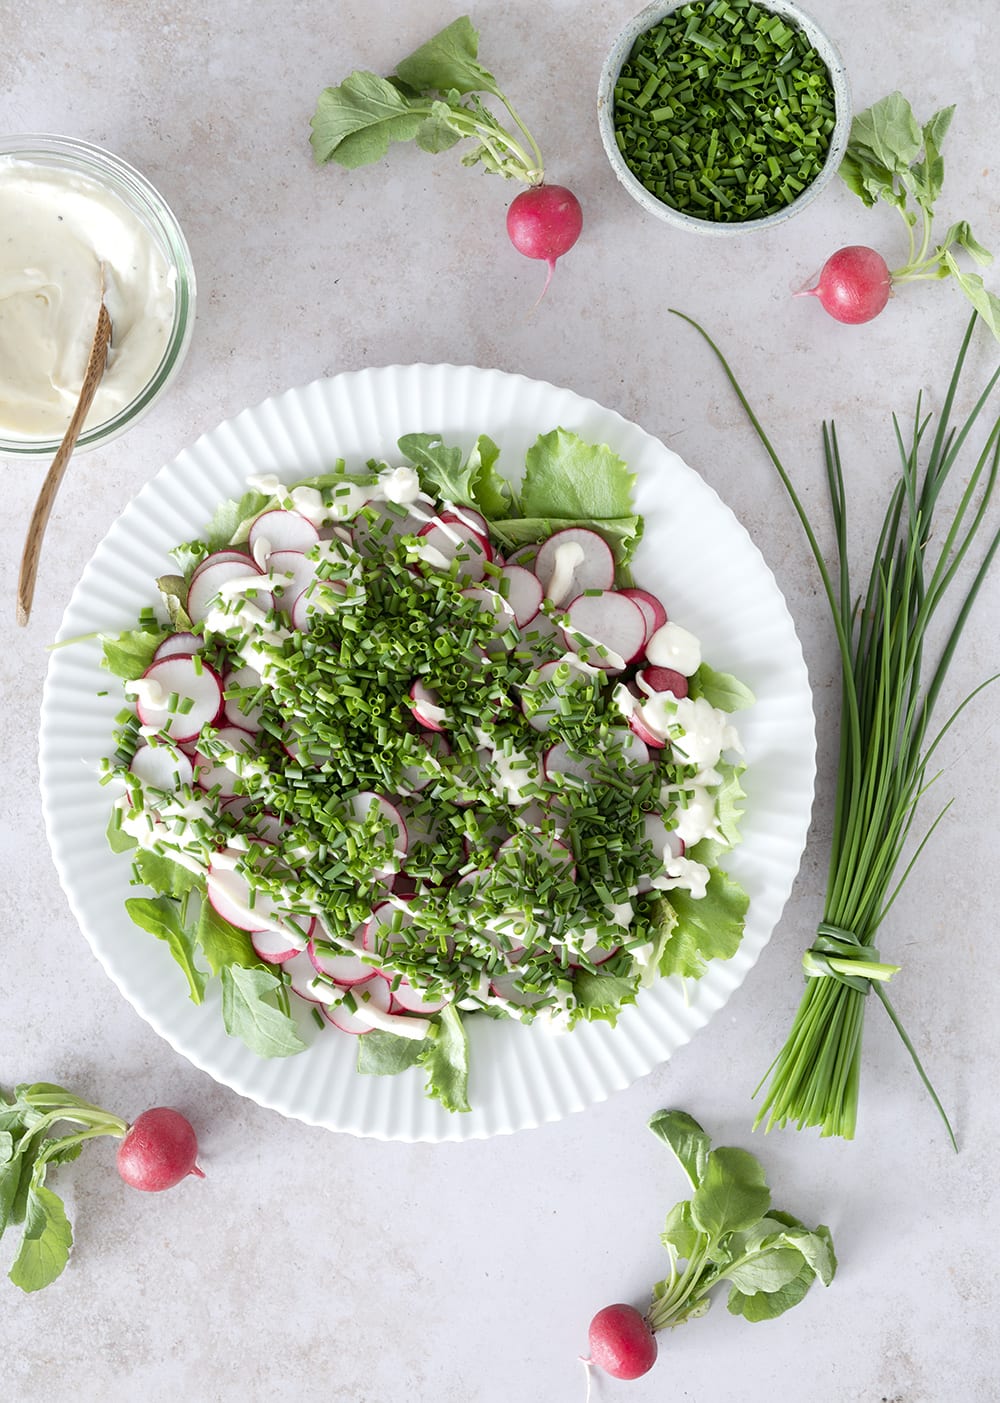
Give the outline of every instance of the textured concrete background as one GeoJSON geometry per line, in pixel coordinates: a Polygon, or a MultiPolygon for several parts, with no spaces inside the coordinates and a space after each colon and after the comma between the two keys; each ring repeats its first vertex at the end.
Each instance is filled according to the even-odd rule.
{"type": "MultiPolygon", "coordinates": [[[[642,1301],[666,1264],[657,1233],[682,1180],[643,1124],[662,1105],[686,1106],[723,1142],[748,1144],[765,1159],[777,1203],[833,1228],[842,1265],[837,1281],[777,1322],[752,1327],[716,1309],[664,1340],[656,1372],[635,1384],[594,1383],[597,1399],[926,1403],[998,1399],[997,1157],[995,924],[999,694],[980,698],[943,749],[939,795],[957,800],[884,932],[885,955],[903,964],[895,1000],[957,1125],[963,1152],[955,1157],[896,1035],[875,1006],[868,1020],[859,1136],[851,1145],[788,1132],[751,1138],[752,1090],[783,1039],[800,991],[799,958],[820,911],[830,823],[838,696],[832,635],[799,528],[720,373],[692,333],[666,314],[673,304],[699,317],[725,347],[815,515],[823,520],[819,422],[836,417],[849,472],[856,559],[866,561],[894,455],[890,412],[908,415],[921,388],[934,409],[965,323],[964,303],[948,285],[917,284],[867,328],[842,328],[791,296],[839,245],[870,241],[900,261],[903,228],[891,210],[868,212],[839,186],[779,232],[716,242],[668,233],[629,201],[605,165],[593,105],[601,59],[633,6],[502,0],[474,11],[484,54],[541,140],[551,179],[573,185],[585,208],[586,232],[532,316],[541,273],[508,247],[502,221],[510,190],[444,156],[395,147],[383,165],[350,173],[312,166],[307,126],[317,92],[358,65],[384,71],[455,15],[442,0],[151,4],[0,0],[0,131],[60,131],[107,146],[146,172],[181,217],[196,261],[201,296],[192,353],[170,396],[128,437],[73,464],[52,517],[30,629],[13,626],[17,554],[44,465],[1,464],[10,548],[3,564],[0,738],[4,761],[0,1081],[55,1079],[126,1115],[167,1100],[198,1124],[208,1178],[159,1198],[125,1191],[100,1145],[56,1178],[76,1221],[75,1257],[60,1283],[30,1299],[0,1279],[5,1399],[292,1400],[561,1403],[582,1399],[587,1321],[609,1300],[642,1301]],[[34,751],[46,648],[81,570],[117,513],[154,471],[204,429],[274,391],[343,369],[417,360],[491,365],[567,385],[633,418],[683,455],[737,512],[777,575],[799,629],[817,698],[821,762],[812,834],[792,900],[760,963],[722,1013],[667,1065],[606,1104],[543,1129],[466,1146],[389,1146],[313,1130],[242,1100],[178,1058],[129,1008],[88,951],[57,882],[42,829],[34,751]]],[[[993,164],[996,82],[989,54],[995,7],[981,0],[943,11],[923,0],[813,0],[811,10],[840,42],[860,107],[899,86],[923,115],[957,100],[940,224],[966,217],[986,245],[1000,243],[993,164]]],[[[1000,574],[985,589],[953,673],[956,699],[999,665],[1000,574]]],[[[980,376],[995,362],[997,348],[983,335],[972,359],[980,376]]]]}

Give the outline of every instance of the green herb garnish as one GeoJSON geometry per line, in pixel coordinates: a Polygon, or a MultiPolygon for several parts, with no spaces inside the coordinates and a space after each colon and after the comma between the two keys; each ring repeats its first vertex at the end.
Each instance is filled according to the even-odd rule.
{"type": "Polygon", "coordinates": [[[901,462],[862,595],[855,595],[848,555],[848,501],[835,427],[823,425],[823,442],[836,542],[837,570],[830,571],[798,493],[721,352],[696,322],[676,312],[698,330],[715,353],[793,503],[818,566],[836,632],[841,661],[843,708],[832,849],[825,905],[816,940],[804,957],[806,988],[787,1041],[773,1064],[758,1123],[820,1127],[822,1134],[854,1137],[861,1070],[861,1035],[867,995],[872,989],[890,1016],[955,1142],[950,1124],[884,987],[899,967],[881,961],[874,938],[948,805],[939,812],[899,877],[895,878],[922,797],[937,777],[930,766],[941,739],[975,695],[1000,674],[994,674],[950,710],[947,720],[935,731],[931,724],[960,636],[1000,544],[1000,528],[991,534],[941,644],[930,634],[943,601],[980,531],[1000,474],[1000,418],[993,421],[971,468],[957,468],[962,450],[1000,377],[995,370],[964,420],[955,418],[954,405],[976,318],[971,318],[949,381],[933,437],[919,397],[908,436],[893,418],[901,462]],[[956,506],[943,520],[935,514],[951,473],[957,470],[965,481],[956,506]]]}
{"type": "Polygon", "coordinates": [[[710,0],[677,8],[638,37],[614,87],[614,139],[629,168],[645,188],[663,202],[692,217],[723,223],[753,221],[786,208],[818,177],[826,159],[837,118],[829,71],[804,33],[793,23],[748,0],[710,0]]]}

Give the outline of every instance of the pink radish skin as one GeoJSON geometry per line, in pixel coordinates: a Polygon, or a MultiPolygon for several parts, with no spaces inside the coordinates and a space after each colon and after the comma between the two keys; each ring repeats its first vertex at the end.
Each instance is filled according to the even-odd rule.
{"type": "Polygon", "coordinates": [[[885,260],[873,249],[863,246],[848,246],[835,252],[824,265],[814,287],[800,290],[795,296],[815,296],[829,315],[843,324],[863,324],[875,318],[884,308],[891,293],[891,275],[885,260]]]}
{"type": "Polygon", "coordinates": [[[248,535],[248,545],[256,558],[259,547],[270,568],[270,555],[275,552],[293,551],[306,552],[316,545],[319,539],[317,528],[305,517],[295,510],[273,509],[260,514],[251,524],[248,535]]]}
{"type": "Polygon", "coordinates": [[[604,538],[587,528],[570,527],[554,533],[539,548],[533,566],[533,571],[541,582],[547,596],[557,605],[571,600],[589,590],[611,590],[614,584],[615,566],[613,553],[604,538]],[[550,594],[561,546],[577,545],[582,552],[582,557],[555,595],[550,594]]]}
{"type": "Polygon", "coordinates": [[[543,598],[543,589],[541,583],[533,572],[520,565],[509,563],[503,567],[499,584],[500,591],[514,613],[515,622],[519,628],[524,628],[538,614],[543,598]]]}
{"type": "Polygon", "coordinates": [[[168,636],[156,649],[153,655],[153,661],[158,661],[165,657],[179,655],[190,656],[202,649],[205,641],[200,636],[187,632],[180,632],[168,636]]]}
{"type": "Polygon", "coordinates": [[[136,709],[141,724],[169,734],[171,740],[177,743],[196,739],[204,726],[213,724],[218,718],[223,706],[222,684],[217,674],[207,664],[197,663],[190,656],[172,655],[151,663],[143,675],[143,681],[159,688],[160,699],[155,701],[141,693],[137,696],[136,709]],[[193,704],[188,711],[170,710],[167,704],[172,694],[193,704]]]}
{"type": "Polygon", "coordinates": [[[687,698],[689,689],[688,678],[672,669],[650,665],[638,672],[636,678],[638,685],[648,695],[660,693],[670,693],[679,698],[687,698]]]}
{"type": "Polygon", "coordinates": [[[570,250],[582,231],[582,210],[576,196],[564,186],[542,184],[525,190],[516,197],[508,208],[506,219],[507,232],[513,246],[526,257],[546,261],[548,272],[539,300],[545,295],[555,269],[556,261],[570,250]]]}
{"type": "Polygon", "coordinates": [[[155,1107],[140,1114],[128,1131],[117,1152],[117,1168],[122,1179],[133,1188],[146,1192],[159,1192],[173,1187],[189,1175],[204,1177],[204,1173],[197,1165],[198,1144],[194,1130],[189,1121],[178,1111],[165,1107],[155,1107]]]}
{"type": "Polygon", "coordinates": [[[632,600],[639,608],[646,620],[647,632],[647,640],[661,627],[668,621],[668,616],[661,602],[654,596],[647,591],[637,588],[627,588],[619,591],[626,597],[632,600]]]}
{"type": "Polygon", "coordinates": [[[617,1379],[630,1380],[640,1377],[651,1369],[657,1358],[658,1348],[655,1337],[646,1320],[634,1307],[620,1303],[606,1307],[597,1313],[591,1322],[589,1331],[590,1363],[617,1379]]]}
{"type": "Polygon", "coordinates": [[[641,655],[645,645],[646,627],[644,616],[636,604],[619,592],[607,589],[598,594],[581,595],[569,605],[564,626],[567,644],[593,665],[607,671],[618,671],[641,655]],[[583,635],[583,647],[579,638],[576,634],[583,635]]]}

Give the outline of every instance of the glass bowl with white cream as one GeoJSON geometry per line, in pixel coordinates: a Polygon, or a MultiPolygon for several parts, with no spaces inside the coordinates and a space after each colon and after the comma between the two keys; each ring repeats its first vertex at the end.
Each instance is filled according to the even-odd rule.
{"type": "Polygon", "coordinates": [[[194,326],[196,280],[187,243],[172,210],[145,177],[115,155],[81,140],[51,135],[0,137],[0,457],[52,456],[60,444],[77,401],[93,339],[102,293],[113,325],[107,367],[77,445],[77,450],[109,442],[131,426],[151,407],[179,372],[194,326]]]}

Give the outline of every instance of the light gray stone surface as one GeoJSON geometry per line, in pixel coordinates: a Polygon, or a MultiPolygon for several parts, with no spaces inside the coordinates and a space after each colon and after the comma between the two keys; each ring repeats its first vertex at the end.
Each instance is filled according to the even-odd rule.
{"type": "MultiPolygon", "coordinates": [[[[457,161],[395,147],[383,165],[351,173],[313,166],[306,137],[316,93],[358,65],[384,71],[454,15],[440,0],[150,4],[0,0],[0,130],[66,132],[109,147],[146,172],[176,209],[191,242],[201,291],[192,354],[170,395],[126,438],[73,464],[52,516],[30,628],[13,625],[17,553],[44,466],[2,463],[9,549],[1,566],[0,737],[4,766],[0,1082],[60,1080],[126,1116],[163,1101],[185,1108],[200,1130],[207,1179],[158,1198],[124,1190],[100,1145],[57,1176],[76,1221],[75,1256],[60,1283],[32,1298],[0,1280],[3,1396],[15,1403],[43,1400],[337,1400],[341,1403],[551,1403],[582,1399],[587,1321],[610,1300],[642,1301],[666,1263],[657,1235],[683,1181],[644,1123],[662,1105],[688,1107],[720,1141],[748,1145],[765,1159],[778,1203],[833,1227],[841,1263],[838,1280],[777,1322],[751,1327],[717,1308],[664,1340],[656,1371],[634,1385],[595,1380],[595,1399],[839,1403],[985,1403],[999,1397],[996,978],[998,695],[980,697],[942,749],[938,797],[957,799],[885,930],[884,951],[903,965],[895,1000],[955,1121],[963,1150],[956,1158],[898,1039],[877,1006],[869,1011],[859,1135],[849,1145],[791,1132],[751,1136],[752,1090],[786,1033],[801,987],[799,958],[820,911],[830,826],[838,698],[835,650],[814,566],[771,470],[711,357],[668,307],[697,315],[726,349],[817,519],[824,519],[819,422],[836,417],[849,472],[856,560],[867,559],[894,453],[890,412],[910,415],[919,390],[934,410],[965,322],[964,304],[949,285],[910,287],[868,328],[842,328],[791,295],[843,243],[872,242],[899,261],[903,228],[891,210],[867,212],[840,185],[775,234],[714,243],[671,233],[633,206],[605,165],[592,108],[601,59],[633,6],[499,0],[476,11],[485,59],[504,80],[546,149],[550,176],[577,189],[586,231],[534,312],[542,272],[510,250],[502,223],[510,191],[457,161]],[[177,1057],[133,1012],[95,961],[71,917],[48,854],[39,804],[35,732],[47,651],[75,581],[112,520],[155,470],[206,428],[275,391],[344,369],[418,360],[491,365],[567,385],[637,420],[700,471],[745,524],[775,572],[797,623],[816,693],[820,764],[813,830],[791,902],[759,964],[722,1013],[667,1065],[604,1104],[546,1128],[464,1147],[379,1144],[309,1128],[245,1101],[177,1057]]],[[[995,177],[994,5],[979,0],[944,11],[929,0],[813,0],[810,9],[840,43],[860,107],[899,86],[924,114],[957,100],[940,223],[967,217],[985,244],[1000,243],[995,177]]],[[[985,587],[952,676],[956,699],[999,665],[1000,574],[985,587]]],[[[997,347],[981,336],[972,359],[981,376],[995,363],[997,347]]]]}

